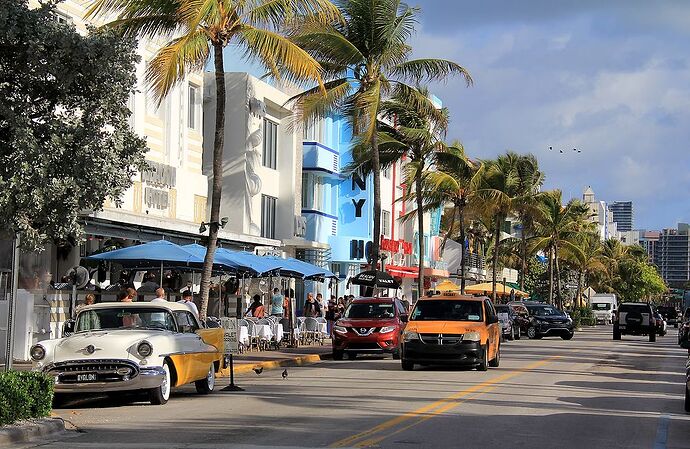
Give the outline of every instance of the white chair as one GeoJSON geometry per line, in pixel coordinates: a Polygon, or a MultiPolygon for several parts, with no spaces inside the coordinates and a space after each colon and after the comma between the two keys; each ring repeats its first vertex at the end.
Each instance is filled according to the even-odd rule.
{"type": "Polygon", "coordinates": [[[314,342],[318,341],[323,345],[323,340],[320,336],[319,323],[316,318],[308,317],[304,320],[304,332],[307,342],[314,342]]]}
{"type": "Polygon", "coordinates": [[[257,332],[256,324],[251,320],[246,320],[249,337],[249,350],[251,351],[254,346],[258,350],[260,350],[261,343],[261,339],[257,332]]]}

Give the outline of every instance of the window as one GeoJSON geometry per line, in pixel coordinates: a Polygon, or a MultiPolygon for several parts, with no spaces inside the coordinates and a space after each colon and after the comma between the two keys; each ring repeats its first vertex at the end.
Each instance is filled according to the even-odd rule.
{"type": "Polygon", "coordinates": [[[390,238],[391,226],[391,213],[388,211],[383,210],[382,213],[381,218],[382,222],[381,226],[383,235],[390,238]]]}
{"type": "Polygon", "coordinates": [[[268,119],[264,119],[263,153],[263,166],[273,169],[276,169],[277,157],[277,143],[278,125],[268,119]]]}
{"type": "Polygon", "coordinates": [[[262,211],[261,220],[262,225],[261,228],[261,236],[265,238],[275,239],[275,233],[276,209],[277,198],[265,195],[262,195],[261,204],[261,213],[262,211]]]}
{"type": "Polygon", "coordinates": [[[200,95],[200,91],[199,87],[194,85],[190,84],[188,90],[188,128],[198,130],[199,128],[199,123],[200,119],[199,115],[200,95]]]}
{"type": "Polygon", "coordinates": [[[178,326],[178,332],[185,333],[193,333],[200,328],[199,327],[196,320],[190,312],[182,311],[176,311],[175,316],[178,326]]]}
{"type": "Polygon", "coordinates": [[[323,177],[310,173],[304,173],[302,180],[302,209],[309,209],[322,210],[324,206],[325,184],[323,177]]]}
{"type": "Polygon", "coordinates": [[[390,179],[391,177],[391,168],[392,167],[388,166],[387,167],[383,169],[383,175],[386,179],[390,179]]]}
{"type": "Polygon", "coordinates": [[[64,13],[59,11],[54,11],[53,13],[56,21],[60,24],[65,25],[72,25],[73,21],[71,17],[64,13]]]}

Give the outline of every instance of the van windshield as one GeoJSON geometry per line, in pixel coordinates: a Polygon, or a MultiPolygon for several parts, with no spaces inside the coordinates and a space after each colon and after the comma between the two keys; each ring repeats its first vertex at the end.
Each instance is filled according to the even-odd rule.
{"type": "Polygon", "coordinates": [[[412,321],[464,321],[481,322],[483,314],[482,311],[482,303],[479,301],[453,300],[423,300],[417,302],[410,319],[412,321]]]}
{"type": "Polygon", "coordinates": [[[609,303],[592,303],[592,304],[591,308],[594,310],[610,310],[611,308],[611,304],[609,303]]]}

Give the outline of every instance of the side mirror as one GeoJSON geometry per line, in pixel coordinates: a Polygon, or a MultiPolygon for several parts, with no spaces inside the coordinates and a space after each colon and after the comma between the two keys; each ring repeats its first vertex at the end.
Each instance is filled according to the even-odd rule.
{"type": "Polygon", "coordinates": [[[63,323],[62,330],[62,335],[63,337],[68,336],[74,333],[75,325],[76,324],[75,320],[69,319],[63,323]]]}
{"type": "Polygon", "coordinates": [[[400,321],[405,323],[409,321],[409,315],[405,314],[401,315],[400,316],[400,321]]]}
{"type": "Polygon", "coordinates": [[[487,317],[487,324],[499,323],[499,319],[497,315],[493,315],[495,316],[491,316],[487,317]]]}

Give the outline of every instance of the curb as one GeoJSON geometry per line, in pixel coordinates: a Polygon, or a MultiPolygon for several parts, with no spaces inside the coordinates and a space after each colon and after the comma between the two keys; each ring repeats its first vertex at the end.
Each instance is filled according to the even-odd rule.
{"type": "MultiPolygon", "coordinates": [[[[258,361],[255,363],[234,363],[234,375],[250,373],[255,368],[261,367],[265,370],[270,370],[284,367],[308,365],[322,361],[332,359],[332,353],[326,353],[322,354],[312,354],[299,356],[276,361],[258,361]]],[[[220,374],[224,377],[229,377],[229,369],[226,368],[217,373],[217,378],[220,374]]]]}
{"type": "Polygon", "coordinates": [[[38,419],[27,421],[21,421],[15,424],[4,427],[0,427],[0,446],[6,446],[29,442],[34,439],[40,438],[44,438],[57,435],[66,431],[64,421],[60,418],[46,418],[44,419],[38,419]]]}

